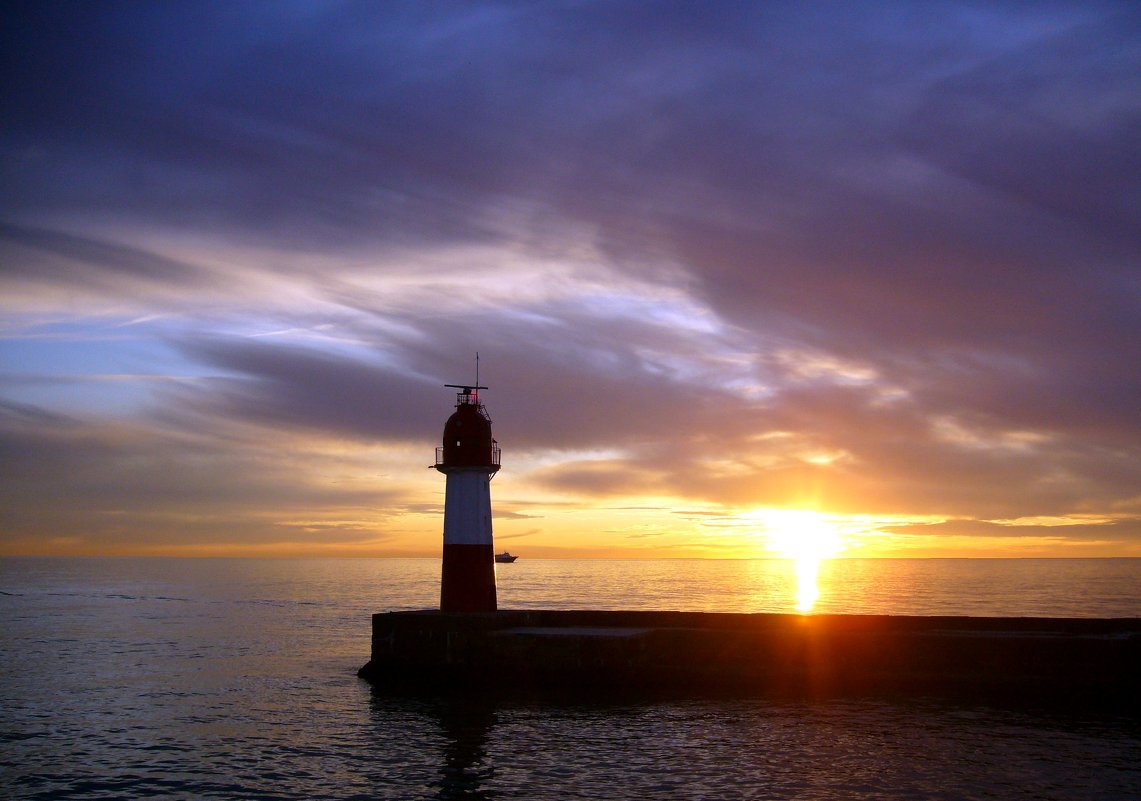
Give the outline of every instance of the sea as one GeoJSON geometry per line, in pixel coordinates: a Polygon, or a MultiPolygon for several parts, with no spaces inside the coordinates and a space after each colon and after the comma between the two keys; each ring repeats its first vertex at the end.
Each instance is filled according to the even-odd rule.
{"type": "MultiPolygon", "coordinates": [[[[549,698],[433,691],[411,696],[374,688],[355,675],[368,658],[371,613],[434,607],[438,602],[440,561],[430,559],[0,558],[0,799],[837,799],[1141,799],[1141,724],[1133,710],[1091,710],[931,698],[549,698]]],[[[1141,618],[1141,559],[826,560],[810,570],[787,560],[544,560],[525,557],[496,567],[499,604],[502,609],[667,609],[701,611],[1141,618]]]]}

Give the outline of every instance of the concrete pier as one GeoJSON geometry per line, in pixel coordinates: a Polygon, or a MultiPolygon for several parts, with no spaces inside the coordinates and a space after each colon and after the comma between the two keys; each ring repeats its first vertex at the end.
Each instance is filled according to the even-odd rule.
{"type": "Polygon", "coordinates": [[[1087,619],[748,614],[610,611],[503,611],[473,615],[425,611],[374,614],[371,659],[358,674],[378,686],[429,691],[459,687],[472,691],[581,691],[611,695],[638,691],[768,693],[828,696],[856,693],[970,694],[1076,703],[1111,704],[1136,713],[1141,686],[1141,619],[1087,619]]]}

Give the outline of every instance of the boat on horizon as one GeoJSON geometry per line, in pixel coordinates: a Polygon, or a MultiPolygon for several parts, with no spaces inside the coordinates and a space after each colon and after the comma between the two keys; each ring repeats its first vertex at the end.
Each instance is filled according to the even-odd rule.
{"type": "Polygon", "coordinates": [[[497,563],[513,563],[518,557],[515,555],[511,555],[509,552],[505,551],[502,553],[494,555],[494,561],[497,563]]]}

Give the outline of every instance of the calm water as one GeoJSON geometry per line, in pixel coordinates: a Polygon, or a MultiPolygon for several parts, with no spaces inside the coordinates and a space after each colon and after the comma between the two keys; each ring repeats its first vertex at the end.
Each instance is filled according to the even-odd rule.
{"type": "MultiPolygon", "coordinates": [[[[1101,714],[1075,715],[942,703],[932,700],[694,700],[620,705],[393,698],[375,692],[353,674],[368,657],[369,614],[376,611],[432,607],[438,599],[437,560],[316,560],[10,559],[0,561],[0,797],[8,798],[513,799],[604,798],[627,799],[1141,799],[1141,728],[1135,718],[1101,714]]],[[[1141,617],[1141,560],[843,560],[821,566],[816,611],[1141,617]]],[[[505,608],[657,608],[729,611],[792,611],[799,595],[795,571],[784,561],[521,561],[499,568],[500,605],[505,608]]]]}

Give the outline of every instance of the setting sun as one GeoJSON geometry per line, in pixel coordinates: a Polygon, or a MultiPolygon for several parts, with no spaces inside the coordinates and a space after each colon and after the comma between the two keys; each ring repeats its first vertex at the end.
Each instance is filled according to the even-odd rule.
{"type": "Polygon", "coordinates": [[[799,560],[806,559],[823,559],[838,554],[844,547],[837,525],[822,513],[805,510],[774,510],[763,510],[760,515],[769,550],[785,557],[799,560]]]}

